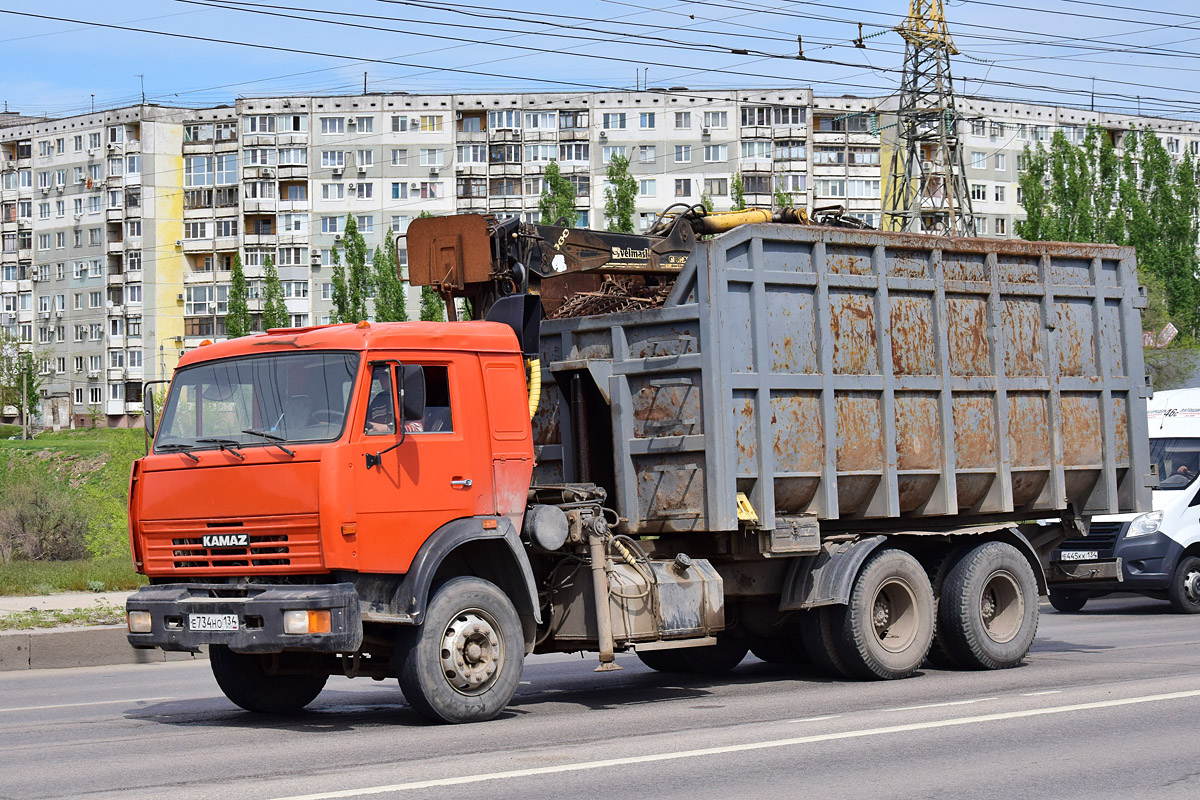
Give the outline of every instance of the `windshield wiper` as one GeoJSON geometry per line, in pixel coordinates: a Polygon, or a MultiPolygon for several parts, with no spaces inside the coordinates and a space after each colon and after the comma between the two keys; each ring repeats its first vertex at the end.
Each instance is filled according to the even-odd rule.
{"type": "Polygon", "coordinates": [[[240,443],[235,440],[222,438],[207,437],[205,438],[197,438],[195,443],[215,444],[222,450],[234,455],[240,459],[244,460],[245,456],[237,450],[240,443]]]}
{"type": "Polygon", "coordinates": [[[281,444],[285,439],[274,434],[254,429],[243,429],[241,432],[245,434],[254,435],[261,437],[266,440],[271,444],[290,456],[295,457],[295,452],[285,447],[281,444]]]}
{"type": "Polygon", "coordinates": [[[186,456],[196,462],[199,462],[199,458],[190,452],[194,445],[183,443],[164,443],[156,446],[155,450],[162,451],[177,452],[186,456]]]}

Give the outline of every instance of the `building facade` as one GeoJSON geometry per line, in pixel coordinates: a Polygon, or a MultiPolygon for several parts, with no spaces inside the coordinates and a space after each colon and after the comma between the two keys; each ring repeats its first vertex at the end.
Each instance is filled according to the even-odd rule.
{"type": "MultiPolygon", "coordinates": [[[[747,206],[768,206],[784,200],[809,211],[838,204],[873,226],[880,226],[895,98],[815,97],[807,90],[652,90],[631,92],[419,95],[397,94],[242,99],[235,106],[189,109],[144,105],[48,121],[6,117],[0,138],[0,327],[37,355],[42,368],[44,425],[139,425],[143,382],[168,378],[182,351],[223,335],[233,259],[240,254],[250,289],[251,314],[260,313],[264,263],[269,256],[277,266],[294,327],[329,321],[333,250],[340,249],[347,215],[353,216],[372,253],[390,230],[401,235],[419,214],[485,213],[536,221],[545,165],[554,160],[577,191],[575,225],[604,228],[605,170],[613,156],[626,156],[637,185],[638,224],[644,228],[667,206],[708,202],[718,211],[732,207],[735,180],[740,176],[747,206]]],[[[1200,152],[1200,125],[1184,121],[1089,112],[1041,105],[962,99],[959,139],[980,235],[1010,237],[1021,210],[1017,179],[1025,146],[1047,141],[1057,128],[1079,143],[1089,123],[1108,131],[1117,145],[1131,125],[1155,127],[1172,153],[1200,152]]],[[[409,292],[410,317],[418,314],[419,293],[409,292]]]]}

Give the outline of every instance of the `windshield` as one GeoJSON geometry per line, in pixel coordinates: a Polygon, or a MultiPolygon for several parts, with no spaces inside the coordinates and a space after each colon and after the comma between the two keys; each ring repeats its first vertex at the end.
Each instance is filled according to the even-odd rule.
{"type": "Polygon", "coordinates": [[[1194,480],[1200,470],[1200,438],[1151,438],[1150,445],[1152,463],[1158,464],[1159,490],[1177,490],[1187,488],[1194,480]]]}
{"type": "Polygon", "coordinates": [[[156,453],[186,446],[205,447],[225,445],[264,445],[270,442],[332,441],[341,435],[359,360],[358,353],[292,353],[240,358],[202,364],[180,370],[174,378],[164,408],[155,445],[156,453]]]}

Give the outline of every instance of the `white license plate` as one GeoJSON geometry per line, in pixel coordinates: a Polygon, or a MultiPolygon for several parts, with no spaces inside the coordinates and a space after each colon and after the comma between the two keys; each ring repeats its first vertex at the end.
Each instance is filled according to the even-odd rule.
{"type": "Polygon", "coordinates": [[[193,613],[188,615],[189,631],[237,631],[239,627],[238,614],[203,614],[193,613]]]}
{"type": "Polygon", "coordinates": [[[1080,561],[1098,559],[1098,551],[1092,550],[1083,551],[1081,550],[1073,550],[1071,551],[1061,551],[1060,556],[1060,560],[1065,561],[1080,561]]]}

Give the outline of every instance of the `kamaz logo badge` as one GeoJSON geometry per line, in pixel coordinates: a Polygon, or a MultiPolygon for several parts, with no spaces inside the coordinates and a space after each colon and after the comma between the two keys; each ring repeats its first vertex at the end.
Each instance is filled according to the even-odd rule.
{"type": "Polygon", "coordinates": [[[246,547],[249,545],[249,535],[245,533],[239,533],[237,534],[224,534],[204,535],[202,538],[202,545],[206,548],[223,548],[246,547]]]}
{"type": "Polygon", "coordinates": [[[648,261],[650,257],[650,253],[649,249],[639,249],[631,248],[611,247],[611,254],[613,260],[648,261]]]}

